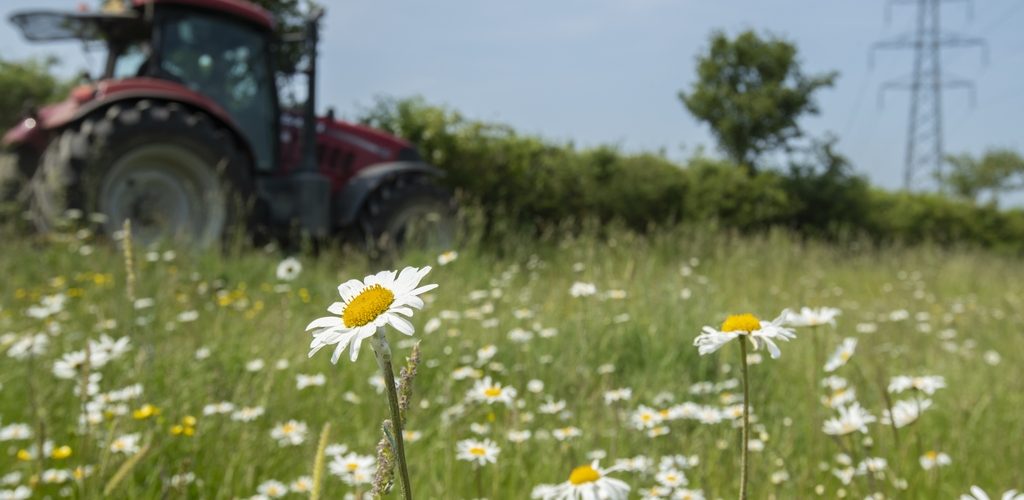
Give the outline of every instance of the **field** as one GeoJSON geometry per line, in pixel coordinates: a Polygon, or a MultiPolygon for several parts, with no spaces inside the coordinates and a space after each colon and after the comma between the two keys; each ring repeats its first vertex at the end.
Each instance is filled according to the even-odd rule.
{"type": "Polygon", "coordinates": [[[736,340],[703,357],[692,344],[704,325],[718,328],[728,315],[751,312],[767,322],[786,308],[833,307],[842,310],[834,325],[795,328],[797,338],[780,344],[781,358],[750,352],[750,498],[955,498],[977,484],[993,497],[1024,485],[1024,376],[1024,268],[1019,260],[973,251],[802,243],[783,233],[744,236],[680,229],[645,238],[624,231],[608,236],[549,236],[538,241],[510,238],[496,249],[469,243],[445,266],[435,254],[408,253],[394,263],[372,263],[357,254],[335,251],[297,257],[303,269],[290,281],[275,276],[282,252],[262,249],[216,253],[135,249],[129,269],[118,246],[91,240],[87,232],[44,243],[3,233],[0,298],[2,495],[32,494],[33,498],[237,498],[309,495],[321,431],[329,423],[321,499],[366,494],[376,447],[388,408],[370,346],[365,342],[358,360],[330,363],[330,348],[308,358],[310,335],[304,327],[338,299],[338,284],[383,269],[433,265],[423,282],[439,284],[413,318],[415,337],[387,330],[399,366],[418,340],[422,351],[407,420],[407,450],[415,498],[527,499],[536,485],[565,483],[572,469],[599,457],[601,467],[620,466],[608,475],[631,485],[630,498],[676,490],[677,498],[728,498],[737,496],[740,453],[740,349],[736,340]],[[856,400],[876,419],[847,435],[827,436],[822,425],[856,400]],[[500,449],[494,462],[480,466],[457,458],[458,441],[489,438],[500,449]],[[894,376],[942,376],[946,385],[930,394],[928,383],[901,392],[888,390],[894,376]],[[466,398],[484,376],[499,384],[511,404],[466,398]],[[825,363],[848,337],[858,342],[849,360],[826,372],[825,363]],[[899,405],[903,427],[883,423],[883,412],[899,405]],[[948,455],[950,464],[925,469],[920,459],[948,455]]]}

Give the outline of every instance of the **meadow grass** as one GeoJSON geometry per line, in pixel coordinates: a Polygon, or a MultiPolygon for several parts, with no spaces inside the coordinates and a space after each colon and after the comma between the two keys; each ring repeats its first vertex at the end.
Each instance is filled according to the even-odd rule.
{"type": "MultiPolygon", "coordinates": [[[[17,472],[3,488],[34,484],[35,495],[126,498],[240,498],[254,496],[263,482],[312,476],[320,429],[331,423],[330,443],[372,456],[389,407],[369,380],[378,372],[371,351],[331,366],[327,352],[307,359],[310,336],[303,328],[337,298],[337,284],[384,268],[435,265],[425,282],[440,284],[413,319],[418,334],[411,338],[388,331],[397,365],[401,365],[414,341],[421,341],[422,356],[406,427],[416,436],[405,443],[416,498],[527,498],[536,484],[562,482],[599,449],[603,465],[643,455],[656,463],[646,471],[613,473],[632,486],[631,497],[656,484],[657,460],[670,454],[697,458],[684,469],[690,488],[703,490],[707,498],[735,498],[738,488],[740,433],[732,418],[713,425],[686,418],[666,423],[669,433],[652,438],[629,422],[639,404],[661,409],[687,401],[722,408],[734,403],[742,388],[692,395],[692,384],[736,380],[740,350],[734,341],[712,356],[699,356],[692,342],[705,324],[717,327],[728,314],[750,312],[769,320],[785,308],[829,306],[843,310],[836,327],[802,328],[775,360],[760,350],[761,362],[750,366],[753,438],[764,445],[750,457],[750,498],[864,497],[879,492],[887,498],[953,498],[976,483],[991,493],[1024,486],[1024,376],[1024,268],[1019,260],[976,251],[920,247],[883,249],[801,242],[782,232],[748,236],[679,228],[647,237],[620,230],[607,235],[548,236],[539,240],[510,238],[501,245],[466,244],[455,261],[438,267],[436,254],[409,252],[393,263],[372,263],[358,253],[334,251],[299,258],[304,268],[296,279],[284,283],[274,276],[282,252],[265,250],[172,254],[135,249],[135,298],[152,300],[152,306],[136,308],[126,296],[124,258],[115,246],[74,237],[47,242],[6,232],[0,261],[0,331],[5,351],[29,335],[45,331],[50,341],[43,354],[20,358],[0,355],[0,424],[27,423],[33,439],[4,441],[0,461],[4,474],[17,472]],[[886,406],[883,389],[895,375],[942,375],[948,386],[932,395],[933,406],[895,438],[891,428],[876,421],[863,433],[835,439],[821,432],[822,421],[836,413],[821,403],[824,360],[846,336],[859,339],[855,355],[833,374],[848,379],[860,403],[879,419],[886,406]],[[83,381],[56,378],[52,366],[65,352],[81,350],[101,334],[130,337],[131,350],[100,369],[99,393],[141,383],[142,396],[124,403],[133,411],[148,403],[160,411],[142,420],[105,411],[100,422],[78,432],[84,399],[74,392],[83,381]],[[466,401],[473,379],[455,380],[452,372],[464,366],[518,390],[513,407],[466,401]],[[476,435],[470,424],[483,424],[501,450],[496,463],[478,467],[455,458],[456,442],[476,435]],[[849,453],[854,467],[866,457],[883,457],[889,465],[881,475],[857,475],[846,485],[835,474],[838,453],[849,453]],[[237,422],[228,415],[203,415],[204,406],[222,401],[266,408],[253,422],[237,422]],[[310,429],[300,445],[282,446],[269,434],[276,424],[295,419],[310,429]],[[21,460],[18,453],[45,439],[72,448],[71,457],[21,460]],[[70,469],[92,467],[84,479],[50,485],[35,475],[50,469],[70,469]],[[112,438],[138,432],[145,454],[132,456],[109,451],[112,438]],[[47,295],[66,295],[64,306],[44,319],[25,314],[47,295]],[[931,449],[949,454],[952,465],[925,471],[918,458],[931,449]],[[327,384],[297,390],[296,375],[324,373],[327,384]],[[632,388],[632,399],[605,405],[605,390],[632,388]],[[597,295],[574,297],[568,292],[576,281],[595,284],[597,295]],[[187,415],[196,417],[193,436],[171,434],[187,415]],[[572,425],[583,435],[561,442],[550,431],[572,425]],[[547,415],[538,409],[545,401],[565,401],[565,410],[547,415]],[[509,442],[508,430],[532,430],[525,443],[509,442]],[[517,328],[533,333],[531,341],[513,342],[507,334],[517,328]],[[495,345],[493,358],[481,360],[477,350],[495,345]],[[544,381],[539,394],[526,389],[533,379],[544,381]],[[423,326],[437,317],[441,325],[427,334],[423,326]],[[259,371],[246,368],[256,358],[265,362],[259,371]]],[[[369,491],[325,473],[321,499],[369,491]]]]}

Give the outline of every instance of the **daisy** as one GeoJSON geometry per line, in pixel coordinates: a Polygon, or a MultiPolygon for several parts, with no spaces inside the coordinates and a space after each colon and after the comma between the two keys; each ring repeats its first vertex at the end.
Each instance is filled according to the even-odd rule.
{"type": "Polygon", "coordinates": [[[491,377],[487,376],[484,379],[476,381],[473,387],[467,394],[467,399],[474,401],[485,402],[489,404],[502,403],[507,406],[511,406],[517,393],[515,389],[511,387],[504,387],[501,383],[492,381],[491,377]]]}
{"type": "Polygon", "coordinates": [[[923,469],[928,470],[937,467],[945,466],[951,464],[951,459],[948,454],[931,450],[920,457],[920,463],[923,469]]]}
{"type": "Polygon", "coordinates": [[[620,469],[614,467],[601,469],[597,460],[588,465],[579,466],[572,470],[567,481],[557,485],[541,485],[533,490],[531,498],[543,500],[588,500],[592,499],[613,500],[625,500],[628,496],[630,488],[625,482],[607,475],[620,469]]]}
{"type": "Polygon", "coordinates": [[[897,429],[911,424],[917,420],[923,412],[931,406],[932,402],[930,399],[913,399],[911,400],[903,400],[895,402],[892,407],[892,411],[886,410],[883,411],[882,422],[887,425],[894,425],[897,429]]]}
{"type": "Polygon", "coordinates": [[[888,390],[891,393],[900,393],[910,389],[918,390],[926,394],[931,395],[939,389],[947,387],[943,376],[921,376],[917,377],[901,376],[892,377],[888,390]]]}
{"type": "Polygon", "coordinates": [[[703,327],[701,334],[694,340],[694,345],[698,347],[700,356],[715,352],[730,341],[742,335],[748,337],[756,350],[766,346],[772,358],[780,357],[780,351],[774,341],[779,340],[787,341],[795,337],[795,333],[790,329],[783,326],[789,311],[784,311],[776,319],[770,322],[761,321],[755,316],[751,314],[731,315],[724,321],[720,331],[708,326],[703,327]]]}
{"type": "Polygon", "coordinates": [[[279,446],[294,446],[302,444],[305,440],[308,429],[306,423],[290,419],[287,423],[278,423],[271,432],[271,437],[278,441],[279,446]]]}
{"type": "Polygon", "coordinates": [[[274,480],[268,480],[260,485],[257,490],[260,494],[270,498],[279,498],[288,494],[288,488],[281,482],[274,480]]]}
{"type": "Polygon", "coordinates": [[[443,266],[448,264],[454,261],[458,258],[458,254],[455,250],[451,250],[442,253],[438,256],[437,261],[439,265],[443,266]]]}
{"type": "MultiPolygon", "coordinates": [[[[979,487],[975,485],[970,488],[970,494],[965,494],[960,496],[960,500],[991,500],[989,496],[979,487]]],[[[1024,493],[1019,493],[1015,490],[1008,490],[1001,495],[1001,500],[1024,500],[1024,493]]]]}
{"type": "Polygon", "coordinates": [[[857,343],[857,338],[845,338],[839,347],[827,361],[824,368],[825,372],[832,372],[846,364],[854,353],[857,343]]]}
{"type": "Polygon", "coordinates": [[[867,433],[867,424],[875,422],[876,418],[861,407],[859,403],[855,402],[846,407],[838,407],[839,415],[840,416],[826,420],[823,425],[823,432],[830,435],[844,435],[859,431],[863,433],[867,433]]]}
{"type": "Polygon", "coordinates": [[[327,380],[323,373],[313,374],[314,375],[298,374],[296,376],[296,389],[301,390],[307,387],[316,386],[323,386],[327,380]]]}
{"type": "Polygon", "coordinates": [[[127,455],[135,454],[139,449],[140,434],[136,433],[119,436],[110,445],[110,451],[127,455]]]}
{"type": "Polygon", "coordinates": [[[348,478],[353,475],[362,470],[367,470],[372,472],[375,467],[375,457],[367,455],[360,455],[354,452],[351,452],[343,456],[335,456],[332,461],[328,464],[329,471],[334,475],[344,479],[348,478]]]}
{"type": "Polygon", "coordinates": [[[279,263],[276,269],[276,276],[279,280],[286,281],[291,281],[298,277],[302,270],[302,265],[295,257],[288,257],[279,263]]]}
{"type": "Polygon", "coordinates": [[[307,494],[311,492],[313,484],[312,478],[309,476],[301,476],[292,482],[289,486],[289,488],[292,492],[302,494],[307,494]]]}
{"type": "Polygon", "coordinates": [[[572,297],[586,297],[595,295],[597,292],[597,288],[593,283],[579,282],[574,282],[569,292],[572,297]]]}
{"type": "Polygon", "coordinates": [[[675,488],[688,485],[688,481],[683,472],[673,468],[669,468],[656,473],[655,480],[662,485],[669,488],[675,488]]]}
{"type": "Polygon", "coordinates": [[[420,282],[431,269],[427,266],[423,268],[407,267],[399,273],[392,271],[382,271],[374,275],[367,276],[362,280],[351,279],[337,287],[342,301],[331,304],[327,310],[336,316],[321,317],[311,322],[305,329],[314,331],[309,354],[310,358],[325,346],[336,345],[331,358],[331,363],[336,363],[345,349],[351,345],[350,360],[356,362],[362,341],[374,335],[378,329],[389,324],[404,335],[414,334],[414,326],[405,317],[413,316],[413,308],[420,309],[425,304],[419,295],[436,288],[436,284],[419,286],[420,282]]]}
{"type": "Polygon", "coordinates": [[[460,460],[475,462],[477,466],[482,466],[488,463],[495,463],[497,457],[500,452],[500,448],[494,442],[489,439],[482,440],[470,439],[458,441],[456,458],[460,460]]]}
{"type": "Polygon", "coordinates": [[[671,498],[675,500],[706,500],[702,490],[693,490],[682,488],[675,490],[671,498]]]}
{"type": "Polygon", "coordinates": [[[552,436],[559,441],[563,441],[581,436],[582,432],[579,428],[572,426],[556,429],[551,432],[552,436]]]}
{"type": "Polygon", "coordinates": [[[828,324],[834,327],[836,323],[835,318],[841,313],[840,309],[827,307],[815,308],[804,307],[798,312],[789,312],[786,316],[785,323],[790,326],[799,327],[814,327],[828,324]]]}

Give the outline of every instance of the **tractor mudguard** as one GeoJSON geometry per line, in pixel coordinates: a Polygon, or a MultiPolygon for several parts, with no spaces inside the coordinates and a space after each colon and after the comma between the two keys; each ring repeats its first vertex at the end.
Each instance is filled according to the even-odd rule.
{"type": "Polygon", "coordinates": [[[359,171],[344,187],[335,197],[333,204],[336,226],[347,226],[354,222],[361,208],[369,196],[373,192],[388,180],[402,175],[413,174],[424,174],[439,177],[444,177],[444,171],[438,168],[423,162],[407,161],[397,161],[378,164],[359,171]]]}
{"type": "Polygon", "coordinates": [[[220,126],[230,131],[235,137],[249,160],[253,160],[251,144],[238,125],[224,109],[212,100],[180,84],[146,77],[101,82],[96,85],[83,85],[73,91],[73,95],[64,101],[42,108],[37,119],[24,120],[4,135],[3,142],[5,146],[12,147],[24,144],[40,151],[48,142],[50,134],[80,120],[93,113],[122,102],[145,100],[176,102],[188,107],[204,112],[220,126]]]}

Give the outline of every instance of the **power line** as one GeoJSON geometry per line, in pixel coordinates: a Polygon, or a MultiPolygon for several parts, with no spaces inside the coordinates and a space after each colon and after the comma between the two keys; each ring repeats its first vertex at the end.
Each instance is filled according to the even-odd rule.
{"type": "Polygon", "coordinates": [[[904,189],[911,190],[921,170],[930,167],[937,178],[941,175],[944,161],[943,138],[942,91],[947,88],[957,88],[970,90],[973,103],[974,89],[973,81],[948,76],[942,71],[941,50],[945,48],[986,47],[984,39],[943,31],[940,24],[941,4],[954,0],[888,0],[887,15],[894,5],[916,4],[915,30],[873,44],[870,54],[872,61],[876,50],[889,49],[912,49],[914,54],[912,70],[909,76],[884,82],[880,88],[879,95],[880,101],[887,90],[909,90],[911,95],[906,146],[904,160],[904,189]]]}

